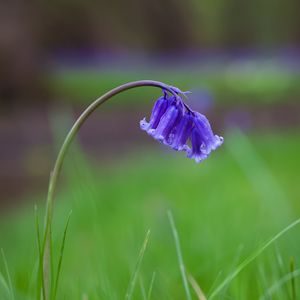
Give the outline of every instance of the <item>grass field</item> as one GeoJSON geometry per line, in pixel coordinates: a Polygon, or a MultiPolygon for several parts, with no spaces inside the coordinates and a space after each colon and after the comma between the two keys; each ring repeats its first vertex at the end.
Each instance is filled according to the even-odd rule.
{"type": "MultiPolygon", "coordinates": [[[[174,153],[154,143],[153,149],[141,147],[122,159],[115,158],[113,162],[91,161],[75,146],[67,159],[56,200],[53,234],[56,266],[64,228],[70,209],[72,213],[67,235],[57,299],[188,299],[182,281],[174,239],[167,212],[171,210],[178,231],[183,259],[188,273],[194,277],[208,299],[222,282],[236,270],[242,261],[262,246],[264,242],[300,217],[299,191],[300,143],[297,132],[268,133],[245,135],[237,130],[225,134],[225,144],[206,161],[199,166],[179,153],[174,153]],[[140,251],[148,229],[152,231],[138,272],[134,272],[140,251]],[[125,297],[130,282],[135,283],[132,296],[125,297]],[[133,272],[136,276],[136,281],[131,279],[133,272]],[[148,298],[149,286],[153,291],[148,298]]],[[[214,299],[299,299],[299,281],[300,225],[284,234],[239,273],[226,283],[214,299]]],[[[34,202],[38,205],[41,224],[46,190],[45,194],[30,197],[28,206],[16,212],[1,216],[0,226],[0,248],[3,248],[10,273],[13,295],[11,295],[4,261],[0,260],[0,299],[36,299],[37,248],[35,231],[34,202]]],[[[198,296],[190,285],[192,299],[205,299],[198,296]]]]}

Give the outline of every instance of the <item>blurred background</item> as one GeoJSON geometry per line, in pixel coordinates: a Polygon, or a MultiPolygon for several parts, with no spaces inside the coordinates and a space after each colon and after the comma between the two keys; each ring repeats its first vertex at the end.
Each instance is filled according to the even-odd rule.
{"type": "MultiPolygon", "coordinates": [[[[195,108],[213,114],[213,123],[221,130],[227,121],[238,121],[239,125],[261,128],[287,128],[299,125],[300,63],[300,21],[297,13],[300,8],[299,1],[254,1],[250,3],[239,1],[221,1],[214,3],[207,1],[129,1],[125,2],[114,0],[107,3],[100,1],[61,1],[50,4],[39,1],[12,1],[1,3],[0,18],[0,62],[1,164],[1,207],[6,203],[22,198],[22,193],[45,187],[40,185],[48,176],[52,158],[53,132],[52,121],[57,123],[56,117],[68,111],[69,116],[77,115],[85,106],[108,89],[130,80],[147,79],[161,80],[194,92],[191,99],[195,108]]],[[[93,119],[82,132],[83,143],[95,154],[110,155],[115,148],[124,150],[122,146],[132,148],[138,143],[147,143],[147,138],[136,129],[136,122],[150,109],[144,109],[156,96],[155,91],[149,90],[129,93],[121,96],[132,100],[116,100],[113,108],[109,105],[105,114],[93,119]]]]}
{"type": "MultiPolygon", "coordinates": [[[[117,300],[124,288],[131,259],[135,259],[147,228],[153,228],[153,247],[147,267],[158,262],[166,263],[161,267],[166,273],[173,274],[175,279],[162,277],[155,295],[169,299],[164,292],[170,288],[180,298],[180,277],[177,273],[176,258],[165,259],[166,252],[174,250],[165,212],[171,208],[182,231],[182,242],[190,269],[208,291],[221,269],[228,270],[241,244],[248,251],[255,244],[299,216],[300,120],[300,2],[295,0],[211,1],[152,0],[68,1],[11,0],[0,2],[0,223],[0,246],[9,253],[18,293],[23,296],[30,294],[31,286],[26,272],[29,263],[34,261],[34,251],[29,261],[23,261],[14,245],[23,244],[25,257],[34,248],[33,204],[37,203],[42,213],[44,207],[48,179],[58,148],[77,115],[93,100],[110,89],[128,81],[147,79],[162,81],[192,92],[188,101],[191,107],[206,114],[210,119],[215,132],[225,137],[225,144],[202,164],[197,165],[187,159],[180,153],[173,153],[159,145],[139,129],[139,120],[150,113],[153,102],[160,95],[160,91],[152,88],[142,88],[124,93],[102,106],[85,124],[71,150],[65,165],[57,198],[57,232],[61,231],[68,211],[73,208],[73,214],[67,250],[66,274],[82,269],[77,260],[81,257],[102,257],[98,263],[87,262],[82,272],[94,278],[106,270],[117,287],[109,289],[108,279],[103,283],[78,279],[80,295],[93,294],[96,289],[107,296],[113,289],[117,300]],[[111,247],[116,251],[117,264],[111,256],[111,247]],[[79,253],[72,250],[77,243],[81,245],[79,253]],[[120,268],[126,270],[116,278],[120,268]]],[[[294,235],[284,248],[291,252],[283,259],[287,260],[300,249],[294,235]]],[[[268,286],[270,264],[268,269],[259,269],[268,286]]],[[[65,290],[70,294],[72,284],[65,278],[65,290]]],[[[260,291],[258,286],[253,292],[256,298],[260,291]]]]}

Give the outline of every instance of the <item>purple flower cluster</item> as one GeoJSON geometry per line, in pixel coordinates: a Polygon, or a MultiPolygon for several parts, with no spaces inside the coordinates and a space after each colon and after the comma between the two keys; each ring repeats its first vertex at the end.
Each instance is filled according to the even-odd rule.
{"type": "Polygon", "coordinates": [[[155,102],[149,122],[147,122],[145,118],[140,121],[140,127],[155,139],[177,151],[184,151],[190,159],[194,159],[198,163],[205,159],[210,155],[211,151],[219,147],[223,142],[223,138],[218,136],[213,133],[209,122],[205,116],[197,112],[193,111],[183,102],[182,97],[185,93],[180,91],[178,88],[172,87],[172,89],[177,95],[169,95],[165,90],[163,96],[161,97],[155,102]]]}

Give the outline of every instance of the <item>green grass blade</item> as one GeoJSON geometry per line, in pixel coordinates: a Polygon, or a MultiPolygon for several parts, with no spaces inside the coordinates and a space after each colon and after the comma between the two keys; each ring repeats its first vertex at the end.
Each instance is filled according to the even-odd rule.
{"type": "Polygon", "coordinates": [[[151,280],[148,291],[147,296],[147,300],[150,300],[151,298],[153,288],[156,275],[156,272],[153,272],[151,280]]]}
{"type": "Polygon", "coordinates": [[[210,289],[208,290],[207,295],[210,295],[213,291],[217,285],[218,282],[221,277],[221,276],[223,272],[224,271],[219,271],[212,284],[211,285],[210,289]]]}
{"type": "MultiPolygon", "coordinates": [[[[230,269],[229,273],[234,270],[235,270],[235,269],[238,265],[241,259],[241,257],[243,249],[243,245],[239,245],[238,250],[237,248],[237,253],[234,258],[232,265],[232,267],[230,269]]],[[[224,294],[226,294],[228,286],[224,288],[223,293],[224,294]]],[[[213,290],[212,288],[211,291],[213,290]]],[[[210,294],[209,292],[208,295],[210,294]]]]}
{"type": "Polygon", "coordinates": [[[207,300],[207,299],[199,285],[195,279],[190,273],[188,277],[188,278],[191,285],[194,291],[197,296],[198,299],[201,300],[207,300]]]}
{"type": "Polygon", "coordinates": [[[172,231],[175,242],[176,249],[178,260],[182,278],[183,283],[187,299],[190,300],[192,299],[188,283],[186,272],[183,260],[178,233],[176,228],[175,224],[171,211],[168,211],[168,215],[172,231]]]}
{"type": "Polygon", "coordinates": [[[53,270],[52,266],[53,264],[53,260],[52,255],[53,257],[52,244],[52,236],[51,221],[47,218],[46,217],[45,224],[45,228],[43,236],[43,241],[41,249],[41,253],[43,261],[42,263],[43,271],[42,269],[43,275],[43,283],[45,292],[45,296],[44,300],[48,300],[51,295],[51,287],[53,282],[52,278],[53,274],[53,270]]]}
{"type": "Polygon", "coordinates": [[[146,292],[145,289],[144,284],[142,279],[141,277],[139,283],[140,281],[140,287],[143,300],[147,300],[146,292]]]}
{"type": "Polygon", "coordinates": [[[10,290],[6,281],[2,273],[0,271],[0,286],[4,287],[3,288],[3,289],[7,295],[10,295],[10,290]]]}
{"type": "Polygon", "coordinates": [[[259,300],[265,300],[270,299],[275,292],[283,285],[292,279],[296,279],[295,278],[300,276],[300,269],[297,269],[290,273],[287,274],[281,278],[268,289],[263,295],[259,297],[259,300]]]}
{"type": "MultiPolygon", "coordinates": [[[[291,286],[292,300],[296,300],[297,296],[296,298],[296,287],[295,278],[293,275],[291,278],[291,286]]],[[[293,274],[295,270],[295,262],[294,257],[291,257],[290,262],[290,273],[293,274]]]]}
{"type": "Polygon", "coordinates": [[[34,208],[35,212],[35,222],[36,232],[37,244],[38,248],[39,262],[37,278],[37,283],[36,300],[40,300],[40,299],[41,293],[43,298],[41,299],[46,299],[45,290],[43,268],[43,260],[41,244],[40,233],[40,229],[38,214],[37,207],[36,204],[34,208]]]}
{"type": "Polygon", "coordinates": [[[53,293],[51,299],[53,299],[54,300],[56,298],[58,285],[59,279],[62,263],[63,256],[65,245],[67,231],[70,219],[72,212],[73,211],[71,211],[68,216],[64,231],[63,236],[60,252],[60,253],[57,270],[54,284],[53,293]]]}
{"type": "Polygon", "coordinates": [[[286,227],[281,231],[278,233],[268,241],[263,244],[262,246],[249,256],[241,263],[240,263],[234,271],[215,289],[209,297],[210,300],[216,297],[224,288],[226,286],[239,274],[242,270],[256,258],[267,248],[278,239],[294,227],[300,223],[300,219],[298,219],[286,227]]]}
{"type": "Polygon", "coordinates": [[[261,264],[259,264],[257,274],[258,286],[259,284],[260,289],[264,291],[267,288],[268,284],[268,276],[266,275],[266,271],[263,265],[261,264]]]}
{"type": "Polygon", "coordinates": [[[128,287],[125,297],[125,300],[129,300],[132,299],[133,294],[136,283],[138,276],[145,251],[146,250],[150,235],[150,230],[148,230],[142,246],[140,250],[137,262],[128,287]]]}
{"type": "Polygon", "coordinates": [[[7,278],[8,286],[9,290],[10,298],[13,300],[15,299],[14,296],[13,288],[10,274],[7,261],[4,253],[4,251],[1,247],[1,252],[3,261],[6,274],[7,278]]]}
{"type": "Polygon", "coordinates": [[[282,275],[284,274],[284,264],[282,256],[278,247],[277,243],[275,243],[275,254],[278,266],[278,270],[281,276],[282,275]]]}

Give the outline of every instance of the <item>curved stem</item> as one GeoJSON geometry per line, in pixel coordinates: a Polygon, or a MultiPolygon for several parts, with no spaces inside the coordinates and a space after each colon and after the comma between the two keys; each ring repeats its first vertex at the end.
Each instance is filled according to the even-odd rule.
{"type": "Polygon", "coordinates": [[[43,270],[44,274],[47,273],[47,277],[50,275],[51,271],[45,269],[50,267],[50,258],[51,236],[51,227],[53,212],[53,204],[54,194],[58,179],[63,163],[65,157],[68,149],[72,141],[79,130],[83,124],[88,118],[96,109],[98,107],[115,95],[127,90],[137,87],[150,86],[161,88],[168,91],[175,96],[178,97],[177,93],[169,86],[163,83],[157,81],[147,80],[141,80],[127,83],[117,87],[111,90],[100,97],[87,107],[87,108],[79,117],[76,121],[67,135],[61,147],[59,152],[52,172],[51,172],[48,190],[47,199],[46,210],[45,229],[45,233],[43,247],[43,254],[45,250],[48,251],[48,255],[44,255],[44,261],[43,270]],[[48,248],[48,250],[44,248],[48,248]]]}

